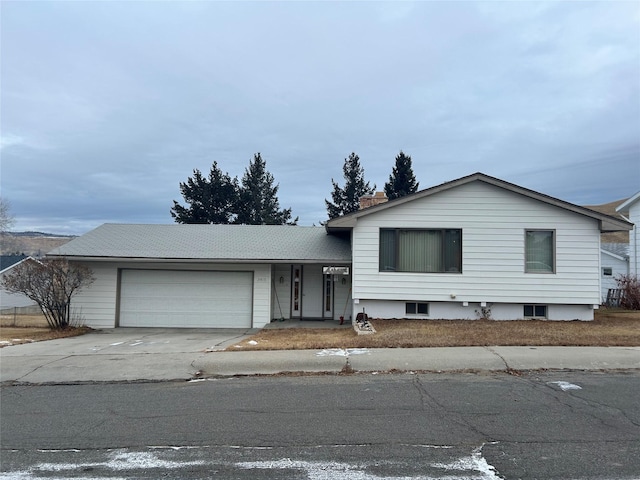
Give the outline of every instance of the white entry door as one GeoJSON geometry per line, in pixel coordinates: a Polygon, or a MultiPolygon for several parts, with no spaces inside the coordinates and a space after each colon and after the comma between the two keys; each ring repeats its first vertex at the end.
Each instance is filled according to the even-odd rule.
{"type": "Polygon", "coordinates": [[[291,295],[292,303],[292,318],[315,319],[320,319],[324,317],[323,311],[324,305],[326,300],[324,296],[324,277],[321,265],[294,265],[292,268],[292,291],[291,295]]]}
{"type": "Polygon", "coordinates": [[[302,318],[315,319],[319,319],[323,318],[323,274],[321,265],[305,265],[303,269],[303,285],[302,318]]]}

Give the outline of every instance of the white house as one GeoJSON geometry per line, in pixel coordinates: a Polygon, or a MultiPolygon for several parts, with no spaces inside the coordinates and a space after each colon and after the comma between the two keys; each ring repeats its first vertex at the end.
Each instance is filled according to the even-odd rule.
{"type": "Polygon", "coordinates": [[[389,318],[400,317],[445,319],[489,317],[496,319],[544,318],[554,320],[593,320],[593,310],[600,305],[600,233],[611,231],[629,230],[632,226],[624,221],[526,189],[480,173],[459,179],[329,221],[328,232],[349,232],[351,236],[354,311],[364,311],[372,318],[389,318]]]}
{"type": "Polygon", "coordinates": [[[629,273],[637,276],[640,275],[640,235],[639,231],[640,221],[640,191],[634,195],[617,207],[616,211],[620,213],[627,213],[626,217],[630,222],[634,224],[633,228],[630,233],[629,264],[629,273]]]}
{"type": "Polygon", "coordinates": [[[629,273],[629,244],[619,243],[601,243],[601,296],[603,305],[606,301],[609,289],[617,289],[618,287],[616,279],[621,275],[625,275],[629,273]]]}
{"type": "Polygon", "coordinates": [[[261,327],[278,318],[325,320],[352,319],[363,310],[372,318],[454,319],[487,316],[497,319],[545,318],[554,320],[591,319],[600,302],[600,232],[631,230],[628,222],[581,207],[478,173],[328,221],[326,227],[219,225],[104,225],[58,248],[48,254],[88,264],[97,280],[73,300],[73,308],[82,312],[87,325],[100,328],[123,326],[227,327],[261,327]]]}

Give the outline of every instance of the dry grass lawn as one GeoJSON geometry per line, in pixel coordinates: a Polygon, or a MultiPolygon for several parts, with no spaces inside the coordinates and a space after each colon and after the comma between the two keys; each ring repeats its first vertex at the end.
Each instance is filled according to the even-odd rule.
{"type": "MultiPolygon", "coordinates": [[[[343,348],[381,348],[508,345],[519,346],[640,346],[640,311],[626,311],[611,309],[596,310],[595,320],[591,322],[570,321],[566,322],[537,321],[443,320],[371,320],[377,332],[372,335],[358,335],[351,329],[284,329],[264,330],[240,343],[226,349],[232,351],[343,348]]],[[[0,347],[24,343],[81,335],[89,331],[87,327],[72,328],[62,331],[50,331],[43,316],[21,316],[1,315],[0,320],[0,347]]]]}
{"type": "Polygon", "coordinates": [[[472,346],[640,346],[640,313],[616,310],[599,310],[593,322],[569,321],[565,322],[545,321],[439,320],[371,320],[377,332],[372,335],[358,335],[351,329],[273,329],[264,330],[240,343],[228,347],[227,351],[307,349],[342,348],[392,348],[472,346]]]}
{"type": "Polygon", "coordinates": [[[49,329],[45,318],[41,315],[0,315],[0,348],[7,346],[68,337],[81,335],[91,330],[89,327],[73,327],[60,331],[53,331],[49,329]]]}

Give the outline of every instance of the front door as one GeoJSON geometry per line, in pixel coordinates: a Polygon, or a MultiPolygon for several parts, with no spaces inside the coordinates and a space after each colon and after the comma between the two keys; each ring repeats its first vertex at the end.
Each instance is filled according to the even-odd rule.
{"type": "MultiPolygon", "coordinates": [[[[293,265],[292,270],[292,290],[291,294],[292,304],[292,318],[311,319],[320,319],[324,317],[326,312],[327,300],[325,293],[326,286],[325,275],[322,274],[322,265],[293,265]]],[[[330,298],[331,307],[328,314],[332,315],[332,298],[330,298]]]]}

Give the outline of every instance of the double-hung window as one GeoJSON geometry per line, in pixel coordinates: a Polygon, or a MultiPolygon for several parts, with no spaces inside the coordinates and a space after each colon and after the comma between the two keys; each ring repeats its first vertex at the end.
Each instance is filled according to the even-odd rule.
{"type": "Polygon", "coordinates": [[[379,271],[434,273],[462,273],[462,229],[381,229],[379,244],[379,271]]]}
{"type": "Polygon", "coordinates": [[[552,230],[525,230],[525,273],[555,273],[555,232],[552,230]]]}

